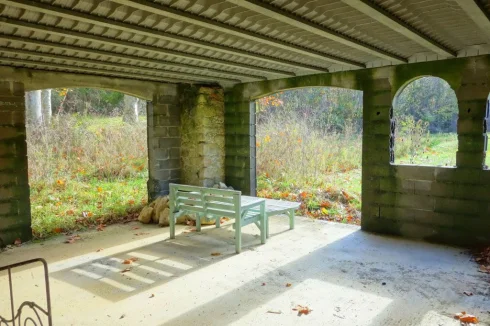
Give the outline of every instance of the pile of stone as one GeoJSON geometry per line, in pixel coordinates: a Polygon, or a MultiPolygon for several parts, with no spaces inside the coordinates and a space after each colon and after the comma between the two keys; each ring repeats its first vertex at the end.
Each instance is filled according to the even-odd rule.
{"type": "MultiPolygon", "coordinates": [[[[141,223],[148,224],[153,223],[163,227],[169,225],[169,216],[170,212],[169,203],[169,196],[161,196],[148,205],[143,208],[139,215],[138,219],[141,223]]],[[[194,225],[188,221],[194,220],[195,222],[196,216],[192,215],[182,215],[177,218],[177,224],[189,224],[194,225]]],[[[213,188],[220,189],[225,189],[234,190],[232,186],[229,187],[222,182],[214,184],[213,188]]],[[[215,219],[210,219],[202,216],[201,221],[201,225],[210,225],[215,223],[215,219]]]]}
{"type": "MultiPolygon", "coordinates": [[[[150,223],[159,224],[159,226],[169,226],[169,215],[170,211],[169,206],[169,199],[167,195],[159,197],[147,206],[143,208],[138,218],[141,223],[148,224],[150,223]]],[[[189,217],[187,216],[182,216],[177,219],[177,224],[185,224],[189,217]]]]}
{"type": "Polygon", "coordinates": [[[234,188],[230,186],[228,186],[224,183],[222,182],[220,182],[215,184],[214,183],[213,188],[218,189],[223,189],[234,190],[234,188]]]}

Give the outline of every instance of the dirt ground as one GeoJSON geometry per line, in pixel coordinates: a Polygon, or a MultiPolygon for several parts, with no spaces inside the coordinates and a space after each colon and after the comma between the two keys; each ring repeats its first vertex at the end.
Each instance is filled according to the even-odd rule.
{"type": "MultiPolygon", "coordinates": [[[[40,256],[48,261],[54,325],[186,325],[391,325],[459,325],[453,314],[464,310],[479,317],[481,325],[490,325],[490,276],[479,272],[466,250],[364,233],[354,226],[298,218],[295,230],[289,231],[286,217],[273,217],[271,223],[271,238],[262,246],[255,225],[246,226],[243,240],[244,250],[237,256],[234,251],[233,231],[230,222],[219,230],[209,226],[200,233],[181,233],[190,227],[179,226],[176,240],[168,240],[168,228],[133,223],[108,227],[103,231],[80,232],[80,239],[67,244],[65,235],[42,242],[26,244],[0,254],[0,266],[40,256]],[[312,311],[308,314],[299,316],[293,309],[298,305],[308,306],[312,311]],[[131,264],[123,264],[127,259],[135,259],[131,264]],[[474,295],[466,296],[465,291],[474,295]]],[[[42,269],[37,267],[19,268],[12,274],[16,307],[26,299],[45,305],[42,269]]],[[[0,275],[0,316],[10,316],[7,275],[0,275]]]]}

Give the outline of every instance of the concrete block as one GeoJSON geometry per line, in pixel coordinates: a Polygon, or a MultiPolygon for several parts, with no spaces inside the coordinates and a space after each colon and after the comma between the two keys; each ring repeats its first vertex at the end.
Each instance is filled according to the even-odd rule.
{"type": "Polygon", "coordinates": [[[169,159],[165,160],[157,160],[158,164],[158,167],[161,169],[177,169],[181,167],[180,164],[181,164],[180,159],[169,159]]]}
{"type": "Polygon", "coordinates": [[[394,165],[394,174],[397,178],[402,179],[419,180],[430,181],[435,180],[435,167],[416,166],[412,166],[394,165]]]}
{"type": "Polygon", "coordinates": [[[170,138],[166,137],[164,138],[159,138],[159,148],[170,148],[179,147],[181,146],[181,142],[180,138],[170,138]]]}
{"type": "Polygon", "coordinates": [[[456,214],[469,215],[479,215],[479,211],[481,207],[481,203],[472,200],[468,200],[449,198],[435,198],[435,212],[456,214]]]}
{"type": "Polygon", "coordinates": [[[482,151],[475,152],[463,151],[458,151],[456,154],[456,165],[461,168],[475,168],[479,169],[483,167],[485,159],[485,153],[482,151]]]}
{"type": "Polygon", "coordinates": [[[403,208],[412,208],[424,210],[434,210],[435,206],[435,198],[430,196],[406,194],[399,193],[396,197],[396,202],[395,206],[403,208]]]}
{"type": "Polygon", "coordinates": [[[465,119],[459,119],[458,122],[457,127],[457,131],[458,135],[482,135],[483,133],[483,119],[478,119],[469,118],[465,119]]]}
{"type": "Polygon", "coordinates": [[[435,177],[436,181],[441,182],[449,182],[463,184],[482,184],[481,173],[481,168],[474,168],[470,169],[466,168],[457,168],[435,167],[435,177]]]}

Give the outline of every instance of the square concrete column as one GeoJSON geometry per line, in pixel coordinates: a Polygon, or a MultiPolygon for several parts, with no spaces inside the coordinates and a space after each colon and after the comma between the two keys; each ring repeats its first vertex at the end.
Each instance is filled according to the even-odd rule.
{"type": "Polygon", "coordinates": [[[18,238],[23,242],[29,240],[32,236],[31,225],[30,202],[30,197],[28,181],[28,167],[26,138],[25,115],[24,88],[23,83],[13,82],[0,82],[0,246],[11,244],[18,238]]]}
{"type": "Polygon", "coordinates": [[[176,84],[162,85],[154,96],[152,102],[148,102],[147,110],[148,124],[148,149],[149,169],[148,192],[150,201],[159,196],[169,194],[169,183],[180,183],[181,177],[181,143],[180,132],[181,126],[179,90],[176,84]]]}

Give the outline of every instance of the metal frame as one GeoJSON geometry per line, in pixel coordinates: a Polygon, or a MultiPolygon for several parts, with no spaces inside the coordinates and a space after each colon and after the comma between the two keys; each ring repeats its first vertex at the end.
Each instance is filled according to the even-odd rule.
{"type": "Polygon", "coordinates": [[[30,324],[36,326],[38,325],[43,326],[43,321],[41,318],[40,313],[44,314],[48,320],[48,326],[52,326],[52,319],[51,302],[49,282],[48,264],[44,259],[40,258],[33,259],[1,267],[0,268],[0,272],[6,270],[8,271],[9,286],[11,309],[11,319],[7,319],[1,316],[0,317],[0,325],[8,325],[17,326],[26,325],[29,321],[30,324]],[[37,262],[41,262],[43,266],[44,270],[45,283],[47,304],[47,308],[45,309],[41,307],[34,302],[30,301],[26,301],[21,304],[15,314],[14,303],[14,299],[12,281],[12,269],[37,262]],[[22,320],[22,312],[25,306],[33,310],[38,319],[37,321],[28,316],[25,320],[22,320]]]}

